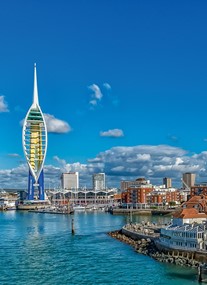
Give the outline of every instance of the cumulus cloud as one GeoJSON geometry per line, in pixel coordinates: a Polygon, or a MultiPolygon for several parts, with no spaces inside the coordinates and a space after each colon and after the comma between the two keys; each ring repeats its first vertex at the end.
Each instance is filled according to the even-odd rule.
{"type": "Polygon", "coordinates": [[[181,148],[164,145],[152,146],[154,145],[141,145],[128,147],[123,146],[115,147],[100,153],[96,157],[89,159],[87,164],[76,163],[72,164],[67,164],[65,160],[59,160],[59,163],[62,164],[62,169],[69,171],[79,171],[82,181],[86,181],[86,185],[90,184],[91,177],[93,173],[102,172],[106,172],[108,187],[114,186],[119,187],[121,180],[133,180],[139,177],[144,177],[151,180],[152,183],[157,184],[162,184],[163,177],[171,177],[174,186],[181,187],[181,178],[183,173],[188,172],[196,173],[198,181],[203,181],[204,177],[207,178],[207,169],[206,165],[207,157],[207,152],[203,152],[199,154],[188,155],[188,152],[181,148]]]}
{"type": "Polygon", "coordinates": [[[198,156],[188,156],[188,153],[183,149],[166,145],[160,145],[156,146],[148,145],[139,145],[141,146],[125,147],[114,147],[97,155],[94,159],[90,159],[89,163],[95,167],[96,167],[96,171],[104,171],[108,177],[108,181],[112,183],[116,181],[119,185],[120,180],[126,180],[135,179],[141,176],[145,177],[155,183],[161,184],[163,177],[171,177],[174,181],[175,184],[179,184],[183,172],[192,172],[197,173],[198,178],[205,175],[207,176],[205,162],[207,154],[203,154],[198,156]],[[200,172],[201,168],[203,172],[200,172]]]}
{"type": "Polygon", "coordinates": [[[88,85],[88,89],[93,92],[90,94],[91,100],[90,99],[89,104],[93,106],[93,107],[99,103],[97,102],[100,102],[103,96],[103,95],[98,85],[94,84],[93,84],[89,86],[88,85]]]}
{"type": "MultiPolygon", "coordinates": [[[[55,118],[55,116],[53,115],[48,114],[44,114],[44,116],[47,128],[48,133],[57,133],[55,134],[67,133],[71,131],[72,130],[70,125],[66,122],[62,120],[55,118]]],[[[24,119],[20,121],[20,125],[23,126],[24,122],[24,119]]]]}
{"type": "Polygon", "coordinates": [[[0,113],[3,112],[9,112],[8,105],[4,98],[4,96],[0,96],[0,113]]]}
{"type": "Polygon", "coordinates": [[[63,133],[67,133],[71,131],[71,129],[70,125],[66,122],[62,120],[56,118],[52,115],[48,114],[44,114],[45,119],[47,127],[47,131],[50,133],[56,133],[58,134],[63,133]]]}
{"type": "MultiPolygon", "coordinates": [[[[77,162],[69,163],[64,159],[54,156],[54,165],[46,165],[44,166],[46,188],[48,188],[48,183],[52,187],[55,185],[60,185],[60,177],[62,172],[78,171],[80,179],[80,187],[92,187],[92,174],[100,172],[105,172],[106,174],[108,187],[120,187],[120,180],[134,180],[139,177],[144,177],[156,185],[162,184],[163,177],[171,177],[172,179],[173,186],[177,187],[181,187],[181,178],[183,173],[188,172],[196,173],[196,179],[197,183],[202,182],[207,180],[207,153],[206,151],[196,154],[190,154],[182,148],[169,146],[170,145],[159,145],[155,146],[151,145],[139,145],[137,146],[122,146],[114,147],[98,154],[93,158],[89,159],[86,163],[77,162]]],[[[0,187],[7,188],[11,187],[26,188],[27,184],[28,167],[25,163],[10,170],[0,170],[0,187]]]]}
{"type": "Polygon", "coordinates": [[[74,172],[78,172],[79,174],[79,181],[80,187],[86,187],[84,186],[91,187],[92,185],[92,181],[91,176],[94,172],[94,168],[90,168],[92,167],[89,165],[78,162],[71,163],[67,163],[66,160],[62,159],[57,156],[54,156],[53,158],[58,164],[61,173],[74,172]]]}
{"type": "Polygon", "coordinates": [[[112,137],[116,138],[119,137],[123,137],[124,135],[123,131],[120,129],[113,129],[111,130],[100,132],[100,136],[105,137],[112,137]]]}
{"type": "Polygon", "coordinates": [[[54,156],[53,159],[57,162],[59,163],[60,167],[63,172],[74,172],[85,171],[86,169],[86,164],[82,164],[78,162],[74,163],[71,164],[66,162],[64,159],[60,159],[58,156],[54,156]]]}

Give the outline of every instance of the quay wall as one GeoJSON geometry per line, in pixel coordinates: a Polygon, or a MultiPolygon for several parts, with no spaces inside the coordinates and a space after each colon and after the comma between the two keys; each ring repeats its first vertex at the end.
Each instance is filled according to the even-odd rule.
{"type": "Polygon", "coordinates": [[[172,214],[175,210],[162,210],[146,209],[131,209],[119,208],[115,208],[108,211],[112,214],[131,214],[129,213],[135,214],[152,215],[168,215],[172,214]]]}
{"type": "Polygon", "coordinates": [[[155,242],[155,243],[158,250],[169,255],[169,254],[174,257],[181,258],[179,257],[184,258],[191,259],[197,261],[201,263],[207,263],[207,252],[205,251],[194,251],[175,249],[164,246],[162,244],[161,245],[157,239],[155,242]]]}
{"type": "Polygon", "coordinates": [[[159,244],[159,240],[157,236],[152,236],[140,233],[130,231],[130,230],[122,228],[121,230],[108,233],[110,236],[133,247],[137,253],[147,255],[151,257],[160,262],[169,263],[178,265],[182,266],[195,267],[199,267],[200,264],[207,264],[207,252],[203,252],[195,251],[188,252],[184,250],[177,250],[165,247],[159,244]]]}

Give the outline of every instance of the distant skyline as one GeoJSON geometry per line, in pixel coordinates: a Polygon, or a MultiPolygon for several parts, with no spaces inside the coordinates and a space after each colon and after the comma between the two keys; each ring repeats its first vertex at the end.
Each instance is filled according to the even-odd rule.
{"type": "Polygon", "coordinates": [[[130,0],[109,1],[81,0],[71,1],[61,0],[25,1],[8,0],[0,3],[0,109],[1,131],[0,164],[0,188],[27,188],[28,167],[22,150],[22,123],[32,102],[33,90],[33,66],[37,63],[37,73],[39,102],[45,117],[49,133],[48,140],[48,149],[45,165],[45,187],[58,187],[61,173],[67,171],[79,171],[80,186],[92,187],[92,173],[102,172],[106,173],[106,186],[119,188],[121,180],[131,180],[142,176],[158,186],[164,177],[171,177],[173,186],[181,187],[182,172],[196,172],[196,182],[207,181],[207,121],[206,116],[207,94],[207,40],[206,36],[207,22],[207,3],[200,0],[196,1],[186,0],[181,1],[149,0],[144,1],[130,0]]]}

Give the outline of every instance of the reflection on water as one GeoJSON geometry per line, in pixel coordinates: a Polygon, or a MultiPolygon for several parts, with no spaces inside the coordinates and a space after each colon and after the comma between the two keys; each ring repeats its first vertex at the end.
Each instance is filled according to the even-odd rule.
{"type": "MultiPolygon", "coordinates": [[[[0,249],[0,284],[7,285],[13,284],[22,285],[32,285],[37,284],[52,285],[56,284],[85,285],[103,285],[107,284],[112,285],[132,285],[136,284],[145,285],[170,285],[189,284],[193,285],[197,284],[195,270],[188,268],[183,268],[158,262],[146,256],[138,254],[131,247],[111,238],[107,232],[121,228],[127,221],[128,216],[112,215],[107,213],[89,212],[73,214],[75,216],[30,213],[24,212],[9,212],[7,213],[0,213],[0,224],[1,230],[0,249]],[[74,219],[75,235],[71,235],[71,223],[73,217],[74,219]]],[[[169,218],[165,217],[159,217],[141,216],[133,215],[133,222],[150,221],[158,223],[169,222],[169,218]]]]}
{"type": "Polygon", "coordinates": [[[165,215],[167,216],[161,216],[157,215],[153,216],[149,215],[139,215],[135,214],[131,215],[129,214],[125,216],[125,219],[126,223],[132,220],[133,223],[137,222],[137,223],[150,221],[150,222],[158,224],[168,224],[171,220],[171,216],[165,215]]]}

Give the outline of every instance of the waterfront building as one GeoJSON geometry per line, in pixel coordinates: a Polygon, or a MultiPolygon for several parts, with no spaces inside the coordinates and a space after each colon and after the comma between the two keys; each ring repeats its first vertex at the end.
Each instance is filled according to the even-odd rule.
{"type": "Polygon", "coordinates": [[[207,187],[206,183],[205,185],[201,185],[197,184],[191,187],[190,195],[191,197],[201,195],[207,195],[207,187]]]}
{"type": "Polygon", "coordinates": [[[173,202],[173,203],[178,204],[182,201],[182,196],[179,190],[174,188],[167,188],[162,189],[156,189],[149,193],[148,196],[148,203],[151,205],[161,204],[162,205],[168,205],[173,202]]]}
{"type": "Polygon", "coordinates": [[[136,185],[130,186],[126,190],[122,192],[122,201],[123,203],[132,204],[144,204],[144,205],[148,204],[148,199],[147,201],[148,194],[152,192],[153,191],[153,187],[152,184],[148,183],[150,182],[142,178],[136,181],[140,181],[136,185]]]}
{"type": "Polygon", "coordinates": [[[163,183],[165,186],[165,188],[171,188],[172,186],[172,179],[170,178],[166,177],[164,178],[163,179],[163,183]]]}
{"type": "Polygon", "coordinates": [[[190,190],[188,189],[179,189],[180,199],[180,203],[184,202],[190,199],[190,190]]]}
{"type": "Polygon", "coordinates": [[[182,179],[183,184],[183,188],[187,188],[190,189],[193,185],[194,187],[195,182],[196,174],[192,173],[184,173],[182,179]]]}
{"type": "Polygon", "coordinates": [[[78,189],[79,187],[79,173],[77,172],[69,172],[67,173],[62,173],[61,178],[61,183],[62,189],[78,189]]]}
{"type": "Polygon", "coordinates": [[[46,123],[42,112],[39,104],[37,83],[36,64],[34,66],[34,83],[33,98],[33,102],[27,113],[23,126],[22,137],[23,149],[26,160],[29,167],[28,187],[27,200],[34,200],[35,191],[38,190],[38,200],[45,200],[44,183],[44,179],[43,168],[46,155],[47,147],[47,132],[46,123]]]}
{"type": "Polygon", "coordinates": [[[169,226],[163,229],[161,229],[160,239],[159,239],[158,243],[165,248],[176,250],[196,251],[199,250],[207,250],[206,239],[204,239],[204,236],[206,236],[206,229],[207,225],[205,224],[185,224],[187,225],[179,226],[169,225],[169,226]]]}
{"type": "Polygon", "coordinates": [[[118,189],[116,188],[109,188],[102,190],[98,191],[93,189],[88,189],[84,187],[85,188],[74,189],[76,188],[66,189],[60,189],[48,190],[48,195],[50,198],[51,202],[64,203],[76,204],[91,205],[97,204],[106,205],[112,205],[119,204],[120,202],[120,196],[116,194],[118,194],[118,189]]]}
{"type": "Polygon", "coordinates": [[[92,180],[93,185],[93,189],[97,191],[102,190],[106,188],[105,183],[105,173],[95,173],[97,174],[93,174],[92,178],[93,182],[92,180]]]}
{"type": "Polygon", "coordinates": [[[178,211],[173,214],[173,218],[171,223],[166,227],[161,229],[160,240],[159,238],[158,244],[165,248],[185,250],[188,251],[207,250],[207,201],[205,196],[194,196],[188,201],[182,204],[182,208],[178,211]]]}

